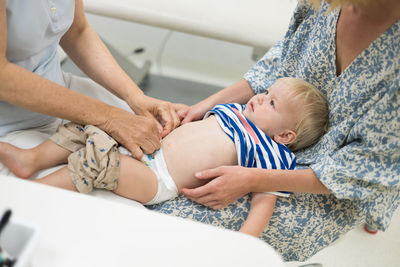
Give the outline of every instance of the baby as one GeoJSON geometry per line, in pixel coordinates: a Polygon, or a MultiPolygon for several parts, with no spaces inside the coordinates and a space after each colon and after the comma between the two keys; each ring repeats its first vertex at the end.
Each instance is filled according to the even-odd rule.
{"type": "MultiPolygon", "coordinates": [[[[326,132],[328,121],[328,107],[323,94],[307,82],[293,78],[280,78],[264,93],[253,96],[246,105],[232,104],[218,105],[206,114],[203,120],[182,125],[163,139],[161,149],[155,153],[154,158],[150,155],[145,155],[141,161],[133,158],[110,137],[106,133],[94,126],[82,126],[71,122],[59,127],[57,133],[48,140],[33,149],[20,149],[5,143],[0,143],[0,161],[17,176],[27,178],[38,170],[69,162],[67,166],[43,178],[35,181],[88,194],[94,188],[101,188],[111,190],[118,195],[138,201],[146,205],[156,204],[177,197],[183,188],[195,188],[205,183],[193,176],[196,172],[225,165],[240,165],[245,167],[295,169],[295,155],[288,149],[299,150],[310,145],[326,132]]],[[[270,193],[253,193],[250,211],[247,219],[240,231],[257,237],[265,230],[273,211],[277,195],[285,195],[289,192],[274,192],[270,193]]]]}

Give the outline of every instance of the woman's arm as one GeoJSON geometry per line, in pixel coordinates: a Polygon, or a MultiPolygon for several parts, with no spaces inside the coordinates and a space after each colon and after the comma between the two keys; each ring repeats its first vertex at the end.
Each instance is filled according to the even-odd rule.
{"type": "Polygon", "coordinates": [[[138,87],[127,75],[120,67],[104,44],[94,30],[88,23],[85,16],[82,0],[75,0],[75,9],[74,20],[69,30],[65,33],[60,42],[61,46],[68,55],[80,69],[92,79],[122,99],[128,99],[137,95],[143,95],[143,93],[138,87]]]}
{"type": "MultiPolygon", "coordinates": [[[[6,1],[0,0],[0,99],[17,106],[33,111],[77,122],[83,124],[90,124],[98,126],[107,132],[120,143],[127,147],[135,157],[141,158],[143,152],[147,153],[151,153],[156,149],[160,147],[160,134],[155,120],[135,115],[121,109],[108,105],[97,100],[68,89],[31,72],[8,61],[6,56],[7,38],[6,1]]],[[[153,109],[154,113],[160,112],[154,106],[146,102],[145,108],[153,109]]],[[[77,5],[82,2],[77,1],[77,5]]],[[[179,120],[176,116],[175,121],[179,120]]]]}
{"type": "Polygon", "coordinates": [[[183,189],[182,191],[186,196],[192,200],[215,209],[219,209],[227,206],[249,192],[262,192],[285,191],[324,194],[329,194],[331,193],[319,180],[312,169],[300,170],[270,170],[255,168],[248,168],[237,166],[224,166],[196,173],[196,178],[204,180],[211,180],[203,186],[192,189],[183,189]]]}
{"type": "Polygon", "coordinates": [[[277,196],[272,194],[266,193],[253,193],[252,195],[251,206],[247,218],[245,222],[242,226],[239,231],[256,237],[260,236],[268,225],[273,212],[277,196]]]}
{"type": "Polygon", "coordinates": [[[37,112],[83,123],[88,123],[98,125],[107,121],[107,114],[111,113],[113,108],[94,99],[77,93],[61,86],[14,64],[9,62],[6,56],[7,40],[6,0],[0,0],[0,95],[0,99],[15,105],[37,112]]]}
{"type": "Polygon", "coordinates": [[[249,84],[244,78],[238,82],[216,93],[196,104],[190,107],[184,108],[178,111],[178,115],[182,119],[182,124],[192,121],[202,119],[207,111],[208,111],[218,104],[229,103],[235,102],[236,103],[245,104],[254,94],[254,93],[249,84]]]}
{"type": "MultiPolygon", "coordinates": [[[[127,102],[130,107],[134,110],[136,114],[143,115],[153,119],[160,117],[165,122],[163,136],[167,134],[179,125],[180,121],[171,103],[151,98],[144,95],[142,91],[130,78],[122,69],[118,64],[92,27],[88,23],[85,14],[82,0],[77,0],[75,6],[75,11],[73,24],[61,40],[60,44],[64,50],[77,66],[92,79],[107,89],[127,102]]],[[[161,123],[158,127],[162,130],[161,123]]]]}
{"type": "Polygon", "coordinates": [[[329,194],[331,193],[320,181],[312,169],[296,170],[266,170],[258,169],[258,172],[255,172],[253,177],[249,179],[251,184],[251,192],[260,192],[281,191],[298,192],[320,194],[329,194]]]}

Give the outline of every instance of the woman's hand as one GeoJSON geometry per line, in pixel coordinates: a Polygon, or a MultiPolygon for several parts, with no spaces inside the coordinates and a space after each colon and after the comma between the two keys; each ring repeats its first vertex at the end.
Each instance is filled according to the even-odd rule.
{"type": "Polygon", "coordinates": [[[196,178],[203,180],[210,180],[207,184],[193,189],[188,189],[184,188],[182,191],[185,196],[194,201],[214,209],[220,209],[227,206],[251,191],[250,179],[254,169],[237,166],[223,166],[196,173],[196,178]]]}
{"type": "Polygon", "coordinates": [[[142,115],[155,121],[159,131],[162,138],[169,134],[171,131],[180,125],[180,120],[175,110],[175,107],[172,103],[147,96],[143,94],[136,94],[131,100],[127,102],[137,115],[142,115]]]}
{"type": "Polygon", "coordinates": [[[182,121],[181,124],[193,121],[202,119],[206,113],[216,105],[219,104],[230,103],[234,102],[243,104],[247,102],[254,94],[254,93],[248,82],[244,79],[241,79],[240,81],[210,96],[198,103],[185,109],[178,111],[178,114],[182,121]]]}
{"type": "Polygon", "coordinates": [[[187,110],[191,107],[185,104],[179,103],[173,103],[173,106],[181,122],[184,118],[184,114],[186,114],[187,110]]]}
{"type": "Polygon", "coordinates": [[[203,119],[204,116],[206,112],[210,110],[213,106],[206,103],[206,101],[202,101],[192,106],[181,109],[177,112],[181,120],[181,124],[184,124],[189,122],[203,119]]]}
{"type": "Polygon", "coordinates": [[[141,159],[144,153],[149,154],[160,148],[161,144],[160,139],[160,134],[156,120],[142,116],[133,114],[124,110],[116,108],[114,108],[107,114],[108,120],[102,124],[97,126],[105,131],[115,139],[119,143],[129,150],[136,159],[141,159]]]}

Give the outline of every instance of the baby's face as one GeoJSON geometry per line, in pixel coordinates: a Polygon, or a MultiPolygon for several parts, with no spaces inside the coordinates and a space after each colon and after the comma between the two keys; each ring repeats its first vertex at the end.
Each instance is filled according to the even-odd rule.
{"type": "Polygon", "coordinates": [[[254,96],[249,100],[243,113],[245,117],[255,124],[259,128],[265,132],[268,136],[272,138],[283,131],[288,129],[294,131],[299,119],[302,109],[300,101],[293,99],[290,88],[284,81],[279,80],[269,87],[265,93],[259,94],[254,96]]]}

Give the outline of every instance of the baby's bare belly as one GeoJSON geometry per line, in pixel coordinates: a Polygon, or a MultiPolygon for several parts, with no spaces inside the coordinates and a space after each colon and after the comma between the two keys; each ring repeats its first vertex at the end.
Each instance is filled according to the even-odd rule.
{"type": "Polygon", "coordinates": [[[224,165],[237,165],[237,159],[235,146],[231,139],[226,135],[219,125],[214,116],[207,118],[207,119],[186,124],[179,127],[162,140],[162,147],[164,155],[169,172],[177,185],[179,192],[184,188],[192,188],[205,184],[194,177],[195,172],[224,165]]]}

